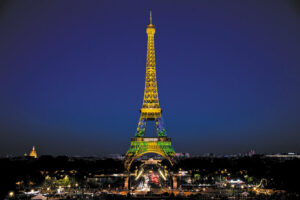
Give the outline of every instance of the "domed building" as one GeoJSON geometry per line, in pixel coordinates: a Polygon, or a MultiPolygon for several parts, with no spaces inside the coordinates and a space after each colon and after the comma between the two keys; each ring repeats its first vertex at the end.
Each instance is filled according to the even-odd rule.
{"type": "Polygon", "coordinates": [[[37,155],[34,145],[29,155],[30,157],[37,158],[37,155]]]}

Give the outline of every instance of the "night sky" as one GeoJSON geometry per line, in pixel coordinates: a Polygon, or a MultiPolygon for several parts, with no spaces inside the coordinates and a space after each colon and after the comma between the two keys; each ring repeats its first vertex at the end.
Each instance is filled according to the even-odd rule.
{"type": "Polygon", "coordinates": [[[149,19],[149,9],[153,14],[153,22],[156,27],[155,42],[159,97],[168,136],[172,138],[175,151],[197,154],[209,152],[222,154],[248,151],[253,148],[257,153],[300,152],[300,1],[276,0],[239,0],[139,1],[91,1],[63,1],[59,0],[45,1],[1,1],[0,3],[0,156],[10,155],[21,155],[28,151],[35,145],[39,154],[64,155],[98,155],[112,153],[125,153],[136,130],[143,96],[145,71],[147,37],[145,32],[149,19]]]}

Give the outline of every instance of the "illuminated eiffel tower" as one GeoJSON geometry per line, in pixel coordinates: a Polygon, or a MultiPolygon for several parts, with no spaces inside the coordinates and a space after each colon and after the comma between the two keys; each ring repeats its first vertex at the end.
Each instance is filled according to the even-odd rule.
{"type": "Polygon", "coordinates": [[[143,104],[142,108],[140,110],[141,113],[135,137],[131,138],[131,144],[130,148],[126,154],[125,159],[125,167],[128,171],[132,163],[135,159],[147,153],[153,153],[158,154],[167,159],[173,166],[174,160],[175,152],[171,144],[171,138],[167,137],[165,128],[164,128],[162,123],[161,114],[162,110],[159,105],[158,93],[157,89],[156,70],[155,54],[154,41],[155,27],[152,23],[152,17],[150,11],[150,22],[146,29],[146,32],[148,36],[147,51],[146,71],[145,86],[143,104]],[[145,137],[146,127],[148,120],[156,121],[155,122],[157,137],[145,137]]]}

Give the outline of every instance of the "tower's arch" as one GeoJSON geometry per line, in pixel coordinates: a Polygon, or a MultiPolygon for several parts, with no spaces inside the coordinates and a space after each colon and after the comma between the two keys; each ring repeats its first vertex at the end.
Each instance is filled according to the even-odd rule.
{"type": "Polygon", "coordinates": [[[160,155],[164,158],[168,160],[172,166],[174,164],[174,160],[175,152],[172,146],[171,145],[171,138],[167,137],[156,137],[152,138],[146,137],[133,137],[135,138],[131,138],[131,145],[126,155],[125,162],[125,167],[128,171],[129,170],[131,165],[134,160],[143,155],[148,153],[152,153],[160,155]]]}
{"type": "Polygon", "coordinates": [[[144,156],[143,155],[152,153],[155,154],[162,156],[164,159],[168,160],[168,161],[172,167],[174,165],[174,161],[173,157],[166,156],[165,154],[159,151],[149,151],[145,152],[138,154],[133,157],[129,159],[128,160],[126,164],[125,162],[125,167],[129,172],[132,164],[132,163],[140,157],[144,156]]]}

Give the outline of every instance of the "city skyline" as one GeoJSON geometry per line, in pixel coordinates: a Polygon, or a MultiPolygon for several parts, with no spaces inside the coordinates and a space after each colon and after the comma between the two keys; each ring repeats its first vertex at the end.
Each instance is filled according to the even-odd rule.
{"type": "Polygon", "coordinates": [[[276,2],[246,1],[242,4],[235,1],[219,2],[217,6],[213,1],[194,1],[183,3],[167,1],[162,3],[131,1],[127,3],[122,2],[96,1],[84,2],[80,1],[64,2],[57,1],[31,2],[3,1],[0,6],[0,60],[1,64],[0,73],[0,155],[10,154],[21,155],[36,146],[39,155],[47,154],[58,155],[95,155],[113,153],[125,153],[128,149],[128,139],[134,135],[138,121],[139,111],[142,106],[145,74],[147,37],[145,31],[148,21],[149,11],[152,10],[156,32],[155,39],[157,76],[159,96],[168,136],[172,137],[172,142],[176,152],[207,153],[224,153],[245,152],[255,149],[258,153],[299,152],[300,110],[299,52],[300,48],[300,5],[294,1],[280,1],[276,2]]]}

